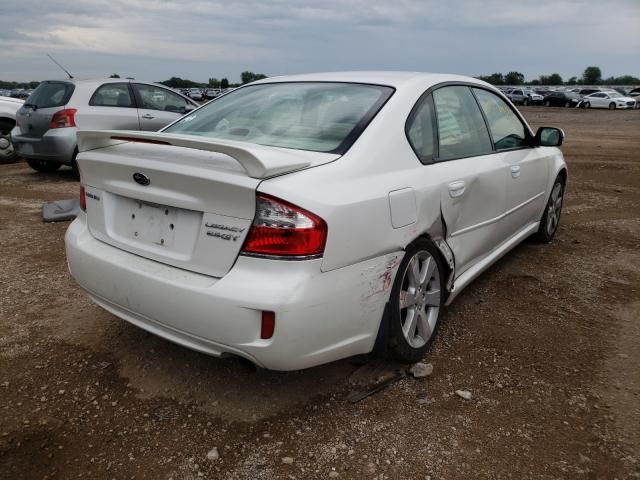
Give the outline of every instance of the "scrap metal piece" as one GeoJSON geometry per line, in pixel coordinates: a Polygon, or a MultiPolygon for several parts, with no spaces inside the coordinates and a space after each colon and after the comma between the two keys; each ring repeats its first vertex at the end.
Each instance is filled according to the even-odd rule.
{"type": "Polygon", "coordinates": [[[44,203],[42,211],[43,222],[57,222],[74,220],[80,211],[80,206],[79,199],[65,199],[67,200],[62,200],[44,203]]]}
{"type": "Polygon", "coordinates": [[[379,382],[372,385],[369,389],[361,391],[354,392],[350,394],[347,398],[350,403],[356,403],[386,388],[392,384],[406,377],[406,372],[403,370],[397,370],[394,375],[379,382]]]}

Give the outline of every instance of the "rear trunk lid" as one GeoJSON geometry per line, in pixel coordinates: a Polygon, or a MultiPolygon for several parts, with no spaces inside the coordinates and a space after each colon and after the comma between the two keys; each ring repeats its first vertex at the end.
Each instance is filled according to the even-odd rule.
{"type": "Polygon", "coordinates": [[[74,90],[74,84],[69,82],[59,81],[43,81],[30,95],[16,114],[16,119],[22,135],[26,137],[35,138],[40,138],[48,131],[54,114],[63,109],[68,102],[74,90]]]}
{"type": "Polygon", "coordinates": [[[339,156],[331,154],[299,151],[234,142],[221,142],[197,137],[149,132],[109,131],[79,131],[78,136],[79,154],[77,159],[87,198],[88,227],[95,238],[132,253],[183,269],[221,278],[230,270],[239,254],[254,217],[256,189],[263,179],[331,161],[339,156]]]}

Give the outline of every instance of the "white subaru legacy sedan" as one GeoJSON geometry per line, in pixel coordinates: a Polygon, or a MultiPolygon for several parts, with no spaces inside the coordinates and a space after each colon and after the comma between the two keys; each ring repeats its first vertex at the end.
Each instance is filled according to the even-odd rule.
{"type": "Polygon", "coordinates": [[[216,356],[237,355],[268,369],[287,370],[300,369],[367,352],[383,351],[405,361],[420,360],[433,338],[444,306],[485,269],[529,235],[549,243],[558,228],[568,170],[559,149],[565,135],[558,128],[542,127],[534,134],[520,113],[497,89],[473,78],[441,74],[386,72],[350,72],[272,78],[246,85],[201,107],[158,132],[120,131],[82,131],[78,133],[82,212],[66,232],[67,257],[71,273],[97,304],[124,320],[181,345],[216,356]]]}

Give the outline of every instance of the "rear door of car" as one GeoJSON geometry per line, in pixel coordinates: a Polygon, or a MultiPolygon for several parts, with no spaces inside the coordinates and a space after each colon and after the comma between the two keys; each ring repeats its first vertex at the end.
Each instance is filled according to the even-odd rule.
{"type": "Polygon", "coordinates": [[[135,100],[129,82],[109,82],[98,85],[90,95],[88,105],[78,109],[76,117],[76,122],[79,128],[86,129],[140,130],[140,128],[135,100]]]}
{"type": "Polygon", "coordinates": [[[60,81],[44,81],[39,85],[27,99],[23,105],[17,112],[16,117],[22,137],[41,138],[49,129],[54,114],[63,109],[71,97],[75,88],[74,84],[70,82],[60,81]]]}
{"type": "Polygon", "coordinates": [[[137,83],[132,83],[133,88],[138,106],[138,112],[140,125],[140,129],[144,131],[157,131],[174,121],[195,107],[191,102],[171,90],[153,85],[137,83]]]}
{"type": "Polygon", "coordinates": [[[551,104],[551,105],[556,106],[562,105],[564,102],[564,96],[563,94],[559,92],[555,92],[555,93],[550,94],[548,98],[551,104]]]}
{"type": "Polygon", "coordinates": [[[446,239],[455,256],[457,274],[462,273],[489,253],[504,240],[500,224],[506,209],[506,187],[508,167],[499,156],[494,154],[492,142],[480,109],[469,86],[455,85],[438,88],[433,93],[438,144],[435,162],[442,164],[439,169],[444,178],[441,188],[441,208],[446,227],[446,239]]]}

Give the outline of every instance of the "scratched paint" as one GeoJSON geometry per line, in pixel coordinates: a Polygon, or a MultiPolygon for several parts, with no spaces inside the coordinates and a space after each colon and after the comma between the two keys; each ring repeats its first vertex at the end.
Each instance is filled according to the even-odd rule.
{"type": "Polygon", "coordinates": [[[368,268],[362,272],[361,276],[366,277],[369,287],[366,294],[362,297],[362,303],[367,303],[375,296],[381,294],[385,294],[391,289],[396,271],[400,263],[402,258],[400,254],[392,254],[383,261],[378,264],[368,268]]]}

